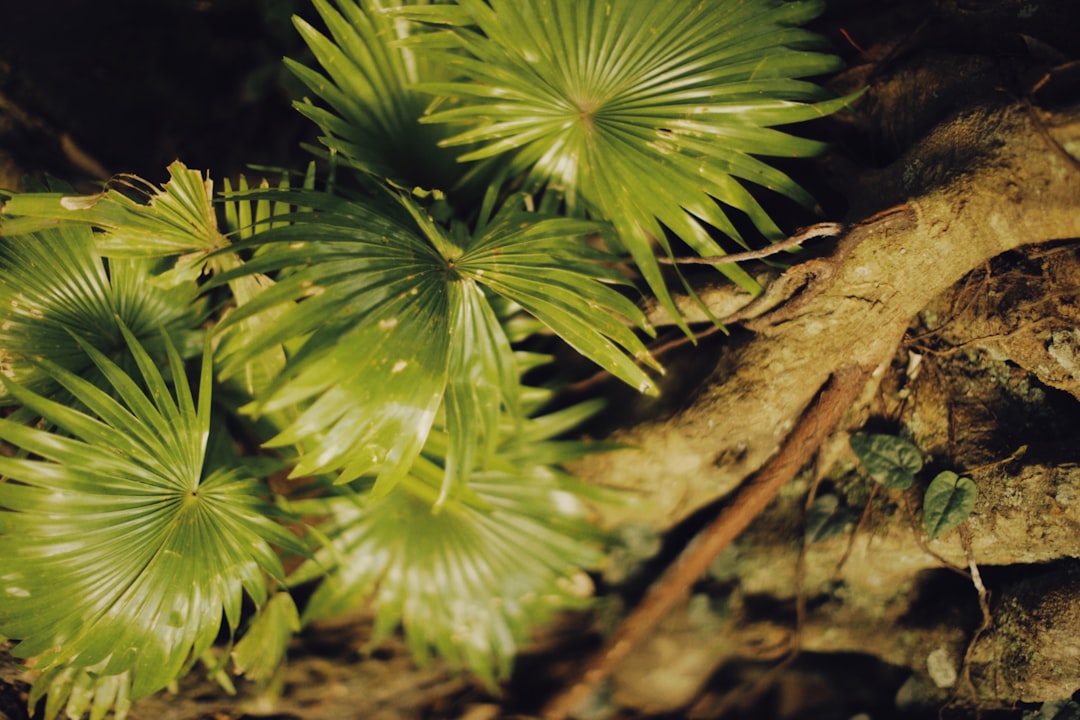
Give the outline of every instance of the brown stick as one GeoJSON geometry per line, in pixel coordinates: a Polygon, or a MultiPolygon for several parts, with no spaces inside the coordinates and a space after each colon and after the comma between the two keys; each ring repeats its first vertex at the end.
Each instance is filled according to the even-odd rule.
{"type": "Polygon", "coordinates": [[[842,234],[846,228],[841,223],[831,222],[823,222],[799,230],[793,235],[785,240],[779,241],[761,249],[719,256],[670,258],[661,256],[657,260],[662,264],[680,265],[699,264],[717,265],[742,262],[755,259],[759,259],[773,255],[802,244],[810,239],[818,237],[835,237],[842,234]]]}
{"type": "Polygon", "coordinates": [[[540,713],[547,720],[564,720],[592,694],[599,683],[609,677],[615,668],[705,572],[713,559],[729,545],[768,505],[781,489],[813,456],[836,427],[844,413],[854,402],[870,377],[873,368],[845,367],[834,373],[778,452],[738,493],[734,501],[720,512],[716,519],[695,538],[650,590],[643,602],[625,619],[609,642],[589,660],[579,680],[552,698],[540,713]]]}

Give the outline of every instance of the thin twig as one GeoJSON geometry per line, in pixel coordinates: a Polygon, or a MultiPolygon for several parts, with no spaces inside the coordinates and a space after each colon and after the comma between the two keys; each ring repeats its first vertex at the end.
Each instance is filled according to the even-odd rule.
{"type": "Polygon", "coordinates": [[[702,264],[713,265],[729,264],[764,258],[784,251],[801,244],[810,239],[818,237],[835,237],[840,235],[845,231],[845,227],[842,223],[830,222],[816,224],[799,230],[790,237],[761,249],[719,256],[699,257],[683,257],[675,258],[663,257],[657,258],[661,264],[682,265],[702,264]]]}
{"type": "Polygon", "coordinates": [[[872,368],[852,366],[836,372],[787,438],[778,453],[749,481],[740,489],[735,498],[689,545],[653,586],[644,600],[622,623],[610,641],[588,661],[578,681],[555,696],[541,712],[542,717],[552,720],[564,720],[591,695],[599,684],[609,677],[616,667],[706,571],[711,562],[765,509],[783,487],[814,455],[858,396],[871,376],[872,368]]]}
{"type": "Polygon", "coordinates": [[[1050,132],[1046,124],[1035,108],[1031,100],[1029,95],[1021,99],[1029,116],[1039,134],[1058,155],[1075,169],[1080,170],[1080,160],[1065,148],[1050,132]]]}
{"type": "MultiPolygon", "coordinates": [[[[775,685],[782,675],[798,658],[802,651],[802,639],[806,623],[807,607],[805,587],[806,581],[807,560],[811,539],[805,527],[796,567],[795,586],[795,610],[796,614],[795,629],[789,636],[786,656],[755,681],[744,685],[729,693],[708,708],[709,717],[723,717],[736,708],[749,709],[771,688],[775,685]]],[[[815,472],[813,481],[804,504],[805,513],[809,513],[815,501],[823,476],[821,472],[815,472]]],[[[701,716],[700,711],[696,715],[692,710],[690,717],[701,716]]]]}
{"type": "MultiPolygon", "coordinates": [[[[673,340],[667,341],[657,345],[650,345],[649,354],[655,358],[672,350],[690,343],[695,343],[700,340],[716,333],[724,330],[723,326],[712,325],[699,332],[695,333],[691,336],[682,335],[673,340]]],[[[599,370],[588,377],[565,386],[562,390],[568,393],[580,393],[588,390],[597,384],[614,377],[610,371],[604,370],[599,370]]]]}
{"type": "Polygon", "coordinates": [[[980,626],[975,630],[965,651],[962,662],[962,673],[964,682],[971,694],[972,699],[978,701],[978,694],[971,676],[971,663],[978,641],[993,627],[993,619],[990,594],[983,582],[972,550],[970,529],[966,525],[962,525],[959,529],[959,536],[969,565],[970,577],[977,593],[982,619],[980,626]]]}

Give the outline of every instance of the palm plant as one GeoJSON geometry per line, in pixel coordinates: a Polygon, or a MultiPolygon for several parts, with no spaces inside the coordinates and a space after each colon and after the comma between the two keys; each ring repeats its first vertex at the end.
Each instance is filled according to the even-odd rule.
{"type": "MultiPolygon", "coordinates": [[[[583,601],[570,580],[601,561],[605,535],[588,524],[584,500],[598,495],[562,471],[560,464],[604,447],[560,439],[597,408],[592,402],[551,411],[557,387],[532,387],[527,372],[551,359],[524,351],[531,337],[552,335],[639,391],[655,394],[657,365],[641,337],[651,332],[635,300],[635,269],[653,295],[672,305],[656,252],[671,254],[675,237],[702,254],[722,254],[721,235],[743,243],[724,207],[738,209],[770,241],[782,234],[743,183],[754,183],[810,205],[809,195],[758,156],[810,154],[821,146],[771,128],[831,113],[844,104],[802,79],[837,67],[800,25],[821,10],[818,2],[738,1],[459,0],[440,4],[314,0],[326,31],[295,21],[323,71],[287,63],[315,96],[296,105],[323,130],[322,181],[312,166],[296,189],[287,173],[277,187],[238,185],[215,195],[211,179],[176,162],[163,188],[124,176],[95,196],[78,196],[62,189],[8,196],[0,210],[0,396],[13,407],[0,432],[13,451],[0,459],[0,548],[10,560],[0,575],[0,631],[39,672],[31,700],[47,694],[46,716],[124,714],[131,700],[166,686],[202,660],[218,677],[225,662],[257,681],[272,677],[293,632],[373,597],[379,634],[401,627],[418,660],[435,653],[496,688],[533,626],[583,601]],[[283,468],[298,491],[273,491],[266,478],[283,468]],[[314,585],[314,594],[298,608],[292,591],[314,585]],[[225,620],[227,652],[211,651],[225,620]]],[[[745,271],[725,265],[734,282],[754,287],[745,271]]]]}

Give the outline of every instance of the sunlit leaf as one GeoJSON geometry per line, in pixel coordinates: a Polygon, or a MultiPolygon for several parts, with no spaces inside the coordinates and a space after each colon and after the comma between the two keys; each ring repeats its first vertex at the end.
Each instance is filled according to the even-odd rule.
{"type": "Polygon", "coordinates": [[[448,379],[444,408],[444,424],[448,429],[452,447],[447,454],[446,480],[440,493],[439,504],[460,487],[464,487],[473,468],[485,465],[499,439],[498,434],[500,417],[505,407],[512,419],[520,416],[517,370],[509,342],[491,306],[479,285],[466,277],[450,285],[451,296],[450,353],[448,360],[448,379]]]}
{"type": "Polygon", "coordinates": [[[300,101],[294,106],[323,130],[322,142],[357,167],[376,176],[391,178],[404,185],[450,189],[463,174],[452,152],[439,147],[439,142],[450,135],[450,130],[419,123],[430,97],[411,88],[414,83],[448,78],[448,68],[397,45],[397,41],[416,29],[384,12],[386,7],[397,3],[378,0],[315,0],[314,5],[327,28],[327,35],[299,17],[293,22],[323,70],[322,74],[288,58],[285,63],[323,105],[300,101]]]}
{"type": "Polygon", "coordinates": [[[286,591],[276,594],[266,603],[234,649],[232,655],[236,670],[255,682],[265,682],[271,679],[283,661],[289,642],[294,634],[301,629],[299,615],[292,597],[286,591]]]}
{"type": "MultiPolygon", "coordinates": [[[[302,341],[283,373],[261,393],[252,409],[263,414],[299,404],[303,408],[298,417],[273,443],[299,446],[303,455],[293,475],[341,470],[343,482],[376,471],[385,487],[392,485],[418,453],[439,408],[446,385],[449,346],[450,300],[444,262],[424,236],[393,218],[366,206],[312,195],[304,202],[320,206],[319,218],[298,216],[293,224],[259,233],[252,241],[265,250],[239,269],[240,273],[269,272],[288,266],[289,274],[239,308],[227,321],[228,326],[268,311],[276,313],[276,322],[229,346],[224,373],[234,372],[266,348],[302,341]]],[[[218,281],[231,281],[235,274],[225,274],[218,281]]]]}
{"type": "Polygon", "coordinates": [[[299,406],[299,415],[271,444],[297,446],[303,452],[293,476],[338,471],[340,483],[376,473],[376,491],[385,492],[403,475],[419,452],[442,406],[452,440],[443,497],[464,478],[489,447],[500,407],[515,412],[518,388],[509,343],[482,287],[515,302],[592,360],[645,392],[655,390],[650,379],[632,358],[651,363],[647,350],[628,325],[644,322],[640,309],[608,285],[619,280],[581,244],[581,235],[596,228],[591,223],[526,213],[510,208],[486,225],[480,237],[449,233],[408,197],[394,196],[392,205],[343,201],[311,193],[295,197],[296,204],[314,207],[316,213],[291,215],[290,224],[257,234],[246,244],[261,250],[239,269],[215,279],[216,283],[232,282],[237,273],[269,273],[288,267],[288,274],[235,311],[226,322],[227,327],[268,311],[277,313],[275,322],[225,348],[226,376],[269,347],[302,342],[284,370],[257,398],[251,409],[258,414],[299,406]]]}
{"type": "MultiPolygon", "coordinates": [[[[412,475],[379,500],[351,501],[343,498],[329,504],[334,518],[325,529],[334,543],[319,560],[333,569],[310,600],[304,619],[332,617],[373,596],[377,613],[376,628],[381,636],[402,623],[411,652],[423,662],[433,650],[453,665],[468,667],[490,686],[508,675],[513,659],[533,628],[561,609],[580,605],[585,598],[574,588],[585,579],[577,568],[594,565],[600,558],[597,548],[584,540],[596,534],[584,522],[581,503],[537,469],[521,468],[512,473],[490,473],[469,482],[476,500],[449,499],[434,513],[433,504],[442,475],[437,467],[424,472],[425,460],[413,468],[426,476],[425,480],[412,475]]],[[[303,569],[296,581],[307,576],[303,569]]]]}
{"type": "Polygon", "coordinates": [[[501,296],[518,304],[585,356],[641,392],[655,394],[655,384],[637,362],[659,369],[632,327],[648,327],[643,313],[633,302],[608,285],[623,282],[621,277],[594,260],[580,238],[598,230],[595,224],[567,218],[547,218],[518,210],[508,204],[484,229],[483,233],[472,242],[456,264],[457,269],[501,296]]]}
{"type": "Polygon", "coordinates": [[[104,255],[122,257],[171,256],[187,253],[212,251],[226,243],[219,230],[213,203],[213,183],[209,178],[177,161],[169,166],[170,180],[160,189],[135,176],[122,176],[114,182],[115,187],[95,195],[84,196],[61,193],[33,193],[12,196],[0,209],[7,218],[0,226],[0,233],[8,235],[14,230],[24,232],[16,222],[21,218],[42,221],[43,226],[58,222],[86,224],[103,231],[97,242],[104,255]],[[148,201],[144,205],[127,193],[148,201]]]}
{"type": "Polygon", "coordinates": [[[268,594],[265,573],[281,581],[284,572],[269,543],[302,551],[298,542],[271,519],[277,511],[259,497],[259,484],[236,469],[203,467],[210,422],[211,364],[208,344],[203,354],[198,396],[193,398],[179,353],[168,343],[169,381],[162,377],[150,356],[125,328],[125,338],[139,371],[135,378],[86,343],[83,347],[111,387],[111,395],[46,359],[37,362],[89,411],[81,412],[46,399],[0,377],[10,394],[66,434],[55,434],[0,419],[0,437],[30,457],[0,457],[0,508],[0,552],[6,560],[0,574],[0,634],[20,641],[14,652],[21,657],[34,657],[36,667],[45,672],[62,667],[89,670],[101,677],[130,673],[131,697],[137,698],[167,685],[217,637],[223,614],[232,632],[239,622],[243,592],[260,606],[268,594]]]}
{"type": "MultiPolygon", "coordinates": [[[[824,146],[771,128],[826,116],[846,104],[813,84],[796,79],[836,71],[840,66],[837,58],[820,52],[821,40],[799,27],[822,11],[819,1],[780,2],[776,0],[647,2],[596,0],[458,0],[457,4],[398,9],[397,15],[444,28],[445,32],[418,33],[405,40],[408,47],[453,69],[462,78],[449,82],[423,82],[416,86],[443,100],[424,121],[464,128],[445,145],[469,145],[462,161],[499,157],[514,171],[529,173],[528,186],[545,185],[565,194],[567,204],[612,222],[654,292],[665,302],[669,297],[653,249],[654,242],[670,254],[665,228],[702,255],[724,254],[712,232],[743,242],[723,206],[742,211],[766,238],[776,240],[784,235],[744,185],[756,184],[808,206],[814,202],[794,181],[758,158],[807,156],[821,151],[824,146]]],[[[745,288],[755,290],[755,282],[736,265],[722,265],[720,269],[745,288]]]]}
{"type": "MultiPolygon", "coordinates": [[[[272,199],[264,191],[269,188],[269,182],[263,180],[258,191],[250,192],[246,177],[240,176],[237,189],[233,190],[231,182],[227,179],[224,184],[226,226],[231,237],[241,241],[249,239],[259,232],[290,224],[288,220],[281,219],[296,210],[289,203],[272,199]]],[[[283,370],[287,359],[285,346],[279,344],[269,346],[257,355],[246,360],[240,369],[232,373],[234,384],[240,386],[248,398],[253,398],[267,387],[283,370]]],[[[257,296],[274,285],[274,280],[263,273],[235,273],[244,262],[237,254],[217,255],[215,266],[221,272],[233,272],[234,277],[227,283],[236,305],[245,305],[257,296]]],[[[253,336],[272,326],[281,319],[281,308],[275,308],[244,320],[219,338],[221,356],[231,355],[230,344],[236,342],[243,343],[253,336]]],[[[315,168],[312,162],[304,178],[303,187],[309,190],[315,186],[315,168]]],[[[289,176],[284,173],[277,187],[278,191],[287,191],[290,186],[289,176]]]]}
{"type": "Polygon", "coordinates": [[[613,498],[569,476],[557,464],[581,457],[581,443],[552,439],[594,414],[600,407],[592,402],[521,420],[504,417],[487,469],[471,473],[465,488],[438,503],[450,443],[440,422],[429,437],[422,456],[402,482],[383,498],[344,496],[302,500],[291,507],[294,511],[329,517],[321,528],[327,545],[289,579],[295,585],[322,580],[304,612],[304,622],[330,618],[371,599],[377,614],[375,641],[402,625],[411,650],[423,661],[434,651],[454,665],[466,667],[490,685],[507,675],[518,651],[529,639],[531,630],[563,608],[576,607],[587,601],[589,584],[579,568],[593,567],[600,559],[599,547],[606,538],[587,522],[585,499],[607,503],[613,498]]]}
{"type": "Polygon", "coordinates": [[[104,259],[96,252],[92,230],[79,224],[64,224],[37,233],[0,238],[0,361],[6,374],[28,390],[48,394],[58,387],[54,379],[26,357],[44,356],[73,372],[83,374],[94,369],[90,359],[70,333],[75,332],[100,351],[117,358],[128,351],[120,328],[126,327],[159,358],[165,354],[158,335],[162,326],[183,343],[183,355],[190,354],[200,316],[195,283],[164,289],[152,283],[157,263],[141,259],[104,259]]]}
{"type": "Polygon", "coordinates": [[[45,671],[35,679],[28,697],[28,706],[34,708],[42,696],[46,696],[43,720],[54,720],[62,715],[68,718],[81,718],[89,714],[89,720],[103,720],[107,717],[122,720],[126,718],[131,706],[130,690],[131,672],[101,676],[96,670],[69,666],[57,666],[45,671]]]}

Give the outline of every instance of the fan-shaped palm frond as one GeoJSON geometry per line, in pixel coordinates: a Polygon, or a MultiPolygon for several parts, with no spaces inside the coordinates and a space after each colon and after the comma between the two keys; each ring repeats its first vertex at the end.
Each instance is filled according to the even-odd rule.
{"type": "Polygon", "coordinates": [[[467,490],[432,510],[443,475],[438,460],[445,461],[446,435],[433,433],[424,454],[406,478],[384,497],[343,497],[314,501],[307,510],[332,516],[323,529],[332,543],[291,578],[292,583],[308,582],[329,570],[304,611],[304,622],[335,616],[373,597],[376,614],[376,640],[402,624],[411,652],[422,661],[434,650],[453,665],[468,668],[490,686],[508,675],[513,659],[534,628],[550,619],[555,612],[586,603],[590,586],[579,568],[595,566],[600,560],[599,533],[585,521],[583,504],[564,484],[566,476],[547,462],[575,458],[578,444],[546,441],[545,427],[530,419],[524,423],[530,442],[524,447],[507,434],[488,470],[471,476],[467,490]]]}
{"type": "Polygon", "coordinates": [[[89,411],[84,413],[44,398],[0,376],[10,395],[64,432],[56,434],[0,419],[0,438],[20,449],[26,456],[0,457],[0,553],[5,559],[0,575],[0,634],[20,641],[14,652],[33,659],[47,681],[53,669],[65,667],[87,670],[100,677],[129,674],[134,699],[167,685],[215,639],[224,615],[231,631],[238,625],[244,591],[259,605],[267,598],[266,574],[283,582],[282,566],[269,543],[300,550],[299,543],[274,522],[275,508],[259,498],[259,485],[238,468],[204,466],[210,423],[211,367],[209,345],[204,349],[197,400],[192,397],[181,357],[166,340],[172,392],[146,351],[126,328],[122,329],[139,372],[134,378],[84,341],[82,347],[111,386],[112,395],[45,358],[35,360],[89,411]]]}
{"type": "Polygon", "coordinates": [[[111,257],[138,257],[170,256],[188,253],[204,254],[224,245],[226,241],[218,228],[213,202],[213,183],[209,178],[177,161],[169,165],[170,180],[161,189],[135,176],[120,176],[113,184],[149,199],[145,205],[116,188],[94,195],[82,196],[65,193],[28,193],[10,197],[0,208],[5,217],[0,227],[0,234],[9,235],[50,227],[60,222],[86,224],[102,231],[96,242],[103,255],[111,257]]]}
{"type": "MultiPolygon", "coordinates": [[[[460,78],[452,82],[427,82],[415,86],[456,104],[426,116],[425,123],[448,123],[466,128],[444,144],[473,146],[460,159],[477,160],[501,156],[515,171],[528,173],[532,185],[544,184],[565,194],[567,205],[611,221],[655,293],[668,297],[651,245],[656,241],[670,254],[665,228],[703,255],[723,255],[709,228],[738,240],[740,236],[722,206],[742,210],[767,238],[778,239],[783,235],[742,183],[754,183],[808,205],[813,201],[794,181],[758,158],[804,156],[820,151],[822,145],[771,128],[820,117],[841,108],[846,100],[830,100],[818,86],[795,79],[837,70],[838,59],[815,51],[821,44],[814,35],[797,27],[821,12],[821,1],[735,0],[656,2],[593,0],[457,0],[455,4],[399,9],[397,15],[443,26],[444,32],[415,33],[407,40],[410,48],[453,69],[460,78]]],[[[721,269],[743,286],[754,290],[756,283],[739,268],[727,264],[721,269]]]]}
{"type": "Polygon", "coordinates": [[[315,0],[314,4],[329,33],[328,37],[299,17],[293,21],[326,74],[322,74],[288,58],[285,64],[327,108],[307,102],[295,102],[295,107],[325,132],[320,141],[358,168],[381,178],[390,178],[404,185],[451,190],[463,174],[452,153],[439,147],[439,143],[451,134],[447,129],[422,125],[419,120],[430,98],[411,88],[416,82],[448,79],[445,67],[396,44],[411,28],[385,11],[389,3],[378,0],[315,0]]]}
{"type": "Polygon", "coordinates": [[[524,309],[582,354],[643,393],[654,394],[657,387],[639,365],[661,369],[631,329],[635,326],[651,331],[643,313],[633,302],[609,287],[627,283],[623,276],[603,262],[613,259],[605,253],[593,251],[583,242],[584,238],[601,230],[597,225],[568,218],[555,218],[525,211],[523,195],[508,200],[493,217],[479,226],[467,249],[455,263],[457,271],[524,309]]]}
{"type": "MultiPolygon", "coordinates": [[[[238,322],[272,308],[286,307],[276,323],[242,343],[226,359],[226,372],[270,346],[303,338],[303,345],[290,359],[285,371],[256,402],[255,411],[270,412],[305,402],[299,416],[272,444],[297,445],[305,452],[294,475],[342,470],[341,483],[377,471],[380,493],[405,473],[418,454],[444,400],[453,443],[446,482],[457,487],[471,468],[478,444],[493,437],[496,408],[516,406],[517,378],[508,342],[481,287],[519,303],[584,354],[635,386],[652,391],[652,381],[625,353],[649,361],[644,345],[612,312],[639,323],[644,317],[631,302],[604,283],[618,280],[583,247],[580,236],[596,228],[588,222],[523,213],[510,207],[476,239],[463,232],[448,233],[407,197],[397,197],[405,208],[342,201],[307,193],[294,201],[318,209],[316,215],[292,217],[293,224],[257,234],[250,242],[265,249],[237,272],[269,272],[288,267],[290,272],[238,310],[227,321],[238,322]]],[[[233,275],[226,272],[215,281],[228,282],[233,275]]]]}
{"type": "Polygon", "coordinates": [[[78,375],[93,369],[90,359],[70,333],[76,330],[90,345],[116,359],[128,352],[121,328],[126,327],[161,359],[165,355],[158,332],[163,327],[180,340],[184,356],[194,349],[195,328],[200,318],[194,282],[165,289],[151,282],[157,264],[153,261],[132,259],[103,260],[95,249],[91,228],[77,224],[62,224],[32,234],[0,237],[0,351],[5,373],[25,388],[47,395],[57,388],[54,378],[38,365],[25,359],[41,355],[78,375]]]}

